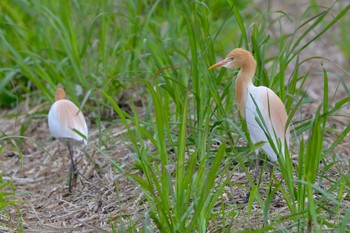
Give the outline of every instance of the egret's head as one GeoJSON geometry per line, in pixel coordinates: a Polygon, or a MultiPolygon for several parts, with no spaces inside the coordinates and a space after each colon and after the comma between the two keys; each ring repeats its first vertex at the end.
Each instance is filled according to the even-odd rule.
{"type": "Polygon", "coordinates": [[[57,89],[55,93],[55,98],[56,102],[58,100],[65,99],[66,94],[65,93],[64,89],[60,87],[58,88],[57,89]]]}
{"type": "Polygon", "coordinates": [[[224,60],[220,61],[208,68],[208,70],[220,67],[224,67],[230,69],[238,68],[242,68],[242,67],[253,63],[255,66],[255,61],[253,57],[250,52],[241,48],[236,48],[230,52],[224,60]]]}

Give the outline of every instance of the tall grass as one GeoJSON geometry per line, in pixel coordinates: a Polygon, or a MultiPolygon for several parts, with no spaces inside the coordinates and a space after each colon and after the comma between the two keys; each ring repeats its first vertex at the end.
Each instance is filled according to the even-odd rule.
{"type": "MultiPolygon", "coordinates": [[[[196,208],[204,208],[209,210],[213,205],[201,206],[204,202],[199,201],[200,206],[196,205],[195,198],[190,202],[183,195],[183,190],[194,190],[202,187],[204,180],[193,183],[186,178],[186,183],[193,185],[184,189],[181,185],[186,172],[190,175],[207,177],[201,173],[208,167],[203,165],[203,159],[208,161],[208,147],[208,133],[213,131],[207,127],[214,117],[221,117],[226,118],[222,101],[229,93],[227,88],[223,94],[218,91],[216,83],[209,81],[209,91],[207,85],[202,85],[207,81],[198,77],[202,70],[200,62],[209,58],[205,56],[201,61],[197,60],[203,53],[200,49],[204,47],[213,57],[213,41],[203,39],[207,34],[207,23],[197,5],[193,5],[183,10],[187,23],[191,57],[185,60],[190,60],[191,68],[191,79],[181,83],[172,83],[165,77],[163,83],[147,84],[149,90],[152,94],[156,116],[157,129],[156,133],[162,141],[175,141],[179,144],[170,146],[175,148],[176,162],[165,159],[160,159],[162,166],[157,174],[145,175],[152,177],[138,182],[149,192],[155,190],[149,187],[153,184],[164,180],[163,186],[159,184],[157,189],[162,188],[165,198],[159,201],[158,196],[150,198],[149,202],[162,203],[166,209],[157,209],[157,214],[153,213],[151,215],[159,229],[170,231],[205,231],[208,216],[201,216],[200,212],[196,212],[196,208]],[[156,115],[160,115],[158,107],[164,109],[159,98],[164,100],[163,105],[167,106],[171,103],[167,98],[168,93],[175,104],[175,111],[181,118],[177,119],[180,131],[175,139],[166,139],[162,136],[164,127],[159,128],[159,124],[163,126],[164,121],[156,115]],[[184,159],[187,149],[184,131],[188,115],[188,90],[193,96],[193,106],[192,113],[195,120],[194,125],[189,124],[196,132],[192,139],[194,143],[189,146],[194,149],[195,154],[190,154],[187,163],[184,159]],[[176,171],[174,177],[170,178],[164,168],[170,164],[175,163],[176,171]],[[174,201],[168,200],[169,188],[174,190],[174,201]],[[187,90],[186,94],[176,95],[177,88],[187,90]],[[208,106],[214,106],[218,113],[208,112],[208,106]],[[199,164],[198,170],[193,170],[196,156],[199,164]],[[181,225],[180,229],[172,227],[177,222],[181,225]],[[163,223],[159,216],[167,213],[163,223]],[[182,167],[187,164],[191,168],[187,170],[182,167]],[[166,91],[156,88],[160,84],[166,91]],[[185,218],[195,218],[186,223],[185,218]],[[169,218],[176,221],[169,223],[169,218]],[[176,206],[169,209],[172,203],[176,206]],[[174,213],[168,210],[174,208],[174,213]],[[160,96],[155,95],[159,90],[160,96]],[[193,84],[189,87],[185,84],[193,84]],[[194,229],[194,221],[197,225],[194,229]],[[176,181],[172,185],[172,180],[176,181]]],[[[305,133],[309,135],[309,140],[301,139],[299,143],[298,162],[299,166],[294,167],[290,158],[279,165],[284,179],[283,183],[275,179],[277,186],[270,182],[270,186],[273,190],[264,201],[261,197],[257,186],[253,185],[251,200],[248,204],[248,209],[252,209],[253,201],[255,198],[265,211],[265,218],[271,220],[268,216],[269,207],[276,192],[281,192],[291,213],[290,218],[297,223],[297,229],[323,229],[323,224],[329,225],[318,212],[323,209],[314,197],[315,191],[320,192],[319,187],[315,184],[323,151],[323,135],[326,131],[326,124],[329,110],[328,105],[328,84],[327,72],[324,71],[324,88],[323,114],[318,110],[314,117],[303,122],[302,128],[297,126],[298,133],[305,133]],[[282,183],[287,185],[286,189],[282,183]]],[[[279,59],[267,59],[276,62],[278,69],[276,75],[269,75],[265,68],[264,47],[270,46],[268,36],[263,34],[264,29],[254,25],[251,38],[248,38],[243,19],[238,9],[232,5],[233,13],[240,28],[247,47],[251,46],[258,62],[258,73],[261,77],[258,82],[278,90],[279,95],[286,103],[287,109],[290,114],[290,121],[304,100],[305,95],[300,95],[299,100],[295,101],[292,94],[303,88],[308,75],[300,79],[298,75],[298,66],[304,62],[294,58],[343,17],[349,8],[344,9],[318,33],[310,39],[305,45],[299,46],[302,40],[315,28],[319,25],[330,10],[329,9],[307,19],[298,26],[295,32],[287,37],[287,41],[281,37],[279,59]],[[295,69],[286,86],[286,68],[294,61],[295,69]]],[[[334,205],[340,205],[331,195],[324,191],[325,198],[334,205]]],[[[226,132],[230,126],[221,119],[219,124],[223,124],[226,132]]],[[[160,63],[161,54],[151,54],[160,63]]],[[[151,171],[152,167],[143,167],[143,170],[151,171]]],[[[159,155],[169,157],[165,151],[159,155]]],[[[165,129],[169,129],[169,123],[165,123],[165,129]]],[[[243,132],[238,135],[249,135],[248,132],[243,132]]],[[[158,142],[154,145],[158,148],[162,144],[158,142]]],[[[340,110],[338,105],[332,112],[340,110]]],[[[167,118],[171,117],[169,113],[164,113],[167,118]]],[[[210,64],[214,62],[209,59],[206,64],[210,64]]],[[[136,131],[146,132],[137,127],[136,131]]],[[[220,177],[220,173],[210,175],[220,177]]],[[[150,141],[159,141],[152,137],[150,141]]],[[[222,157],[216,154],[215,159],[222,157]]],[[[239,152],[235,156],[243,156],[239,152]]],[[[221,73],[218,78],[221,79],[223,74],[221,73]]],[[[246,131],[246,127],[240,130],[246,131]]],[[[232,134],[228,133],[232,140],[232,134]]],[[[247,171],[247,177],[251,176],[247,171]]],[[[245,166],[241,161],[240,165],[245,166]]]]}
{"type": "MultiPolygon", "coordinates": [[[[139,80],[150,94],[152,105],[151,111],[155,114],[148,122],[142,122],[139,118],[137,111],[133,111],[133,116],[125,115],[108,94],[104,93],[114,107],[121,118],[123,123],[128,126],[129,133],[137,153],[137,158],[144,174],[142,177],[131,174],[127,175],[136,180],[144,191],[150,204],[149,215],[158,228],[164,232],[191,232],[195,231],[206,232],[208,228],[208,222],[211,210],[222,192],[225,181],[216,187],[216,191],[214,194],[215,183],[223,158],[226,154],[225,144],[222,144],[214,155],[209,153],[207,137],[210,126],[209,110],[206,106],[210,105],[210,79],[203,78],[208,63],[198,58],[204,58],[207,52],[203,48],[204,42],[209,35],[207,17],[209,12],[197,2],[183,5],[181,9],[185,17],[186,31],[190,46],[184,51],[180,48],[176,48],[175,52],[181,55],[182,64],[180,69],[187,71],[178,75],[177,64],[167,58],[171,55],[166,53],[166,45],[159,44],[149,39],[146,44],[151,48],[150,53],[155,65],[155,76],[150,80],[139,80]],[[146,140],[152,143],[153,150],[145,144],[146,140]],[[131,129],[130,123],[135,127],[135,131],[131,129]],[[170,61],[168,68],[162,69],[170,61]],[[157,162],[151,162],[154,158],[157,162]],[[197,13],[198,17],[193,18],[197,13]]],[[[212,52],[213,47],[207,49],[212,52]]],[[[184,32],[179,32],[179,37],[184,32]]]]}
{"type": "MultiPolygon", "coordinates": [[[[228,1],[224,2],[176,1],[127,1],[123,2],[103,1],[49,1],[39,0],[31,2],[15,0],[13,5],[8,1],[0,1],[0,7],[3,12],[0,42],[2,47],[0,91],[9,98],[13,97],[10,93],[29,93],[35,97],[37,102],[52,100],[53,91],[58,84],[62,84],[75,102],[82,101],[91,116],[97,116],[96,128],[101,125],[103,109],[113,109],[120,118],[115,122],[125,126],[135,154],[134,166],[142,172],[138,175],[120,167],[117,161],[112,161],[114,167],[131,180],[144,193],[148,208],[138,223],[143,224],[143,231],[180,232],[234,231],[236,225],[251,217],[261,217],[261,224],[253,227],[257,230],[304,231],[318,231],[327,228],[344,232],[348,230],[349,207],[340,205],[349,191],[349,176],[339,171],[341,177],[336,181],[327,178],[327,171],[336,168],[337,161],[328,162],[327,158],[332,157],[334,150],[344,139],[350,131],[350,125],[341,133],[329,128],[329,118],[339,113],[350,100],[348,96],[332,105],[328,98],[328,71],[323,69],[323,103],[312,116],[306,119],[295,120],[297,113],[308,100],[305,90],[312,68],[304,75],[300,70],[306,61],[324,59],[317,57],[308,57],[303,61],[299,56],[311,45],[331,30],[348,13],[349,5],[335,13],[332,6],[319,12],[306,11],[303,20],[296,20],[283,11],[273,12],[269,10],[250,15],[247,6],[228,1]],[[238,116],[235,105],[233,77],[237,72],[207,71],[208,67],[234,47],[244,47],[253,52],[257,65],[255,84],[269,86],[278,94],[285,104],[292,132],[292,146],[285,159],[274,165],[274,174],[269,182],[254,183],[250,171],[251,159],[261,144],[252,145],[245,121],[238,116]],[[235,183],[230,177],[234,172],[246,173],[251,189],[246,211],[240,209],[239,198],[229,187],[242,189],[246,193],[250,188],[235,183]],[[288,210],[284,214],[271,213],[275,195],[281,195],[288,210]],[[122,91],[127,94],[131,111],[125,111],[116,98],[122,91]],[[329,131],[339,137],[328,147],[322,142],[329,131]],[[295,21],[295,29],[291,32],[284,31],[283,20],[295,21]],[[134,97],[141,99],[144,114],[139,113],[134,97]],[[318,183],[326,178],[329,184],[326,188],[318,183]],[[254,211],[257,207],[263,211],[262,217],[254,211]],[[279,33],[269,34],[270,27],[279,33]],[[88,94],[79,94],[79,89],[88,94]],[[227,195],[232,199],[225,202],[227,195]],[[277,15],[277,21],[271,18],[277,15]],[[291,159],[296,153],[297,159],[291,159]]],[[[103,144],[114,143],[103,139],[104,132],[100,129],[98,147],[101,154],[110,158],[107,152],[101,149],[103,144]]],[[[260,172],[259,181],[265,179],[260,172]]]]}

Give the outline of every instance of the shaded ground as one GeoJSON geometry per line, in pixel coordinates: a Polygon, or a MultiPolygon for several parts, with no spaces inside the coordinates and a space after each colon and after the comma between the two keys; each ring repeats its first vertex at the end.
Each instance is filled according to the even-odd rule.
{"type": "MultiPolygon", "coordinates": [[[[32,114],[26,114],[27,107],[24,103],[16,109],[2,112],[0,116],[0,129],[8,135],[20,135],[21,126],[28,124],[21,152],[24,156],[21,161],[14,146],[7,142],[0,158],[1,170],[4,174],[5,179],[11,179],[15,186],[17,194],[16,198],[20,200],[18,206],[22,213],[25,232],[60,232],[64,231],[91,232],[96,232],[98,227],[111,231],[111,222],[118,224],[129,224],[142,218],[147,207],[142,193],[138,188],[118,172],[112,165],[109,159],[98,151],[98,130],[92,126],[90,118],[89,146],[80,147],[76,155],[77,166],[81,174],[79,181],[72,194],[68,193],[67,182],[69,166],[69,158],[68,151],[65,146],[56,140],[52,140],[47,127],[46,116],[42,115],[33,119],[33,113],[37,110],[32,110],[32,114]],[[12,114],[18,114],[17,119],[6,117],[12,114]]],[[[130,169],[133,164],[131,147],[128,143],[124,128],[104,123],[103,133],[110,143],[107,147],[103,148],[112,158],[132,172],[138,172],[130,169]]],[[[221,202],[233,203],[232,208],[242,208],[231,211],[239,211],[240,217],[233,220],[237,227],[255,228],[261,224],[262,211],[257,205],[252,219],[247,219],[245,215],[247,211],[245,204],[237,205],[236,202],[245,197],[245,190],[237,185],[228,188],[223,198],[218,201],[217,208],[221,202]]],[[[307,92],[312,100],[311,104],[304,105],[296,117],[303,118],[313,114],[322,101],[323,89],[321,79],[323,78],[321,63],[314,61],[307,92]]],[[[323,37],[302,54],[307,57],[317,55],[324,56],[343,67],[348,67],[346,60],[335,45],[330,45],[329,38],[323,37]]],[[[335,91],[330,93],[331,102],[334,103],[346,95],[345,89],[339,84],[339,80],[343,78],[345,85],[350,86],[349,76],[342,72],[331,63],[323,62],[329,74],[329,89],[335,91]]],[[[336,149],[339,159],[343,161],[342,172],[349,172],[348,161],[350,157],[350,140],[348,136],[336,149]]],[[[329,125],[338,131],[342,131],[349,123],[350,107],[346,106],[341,112],[346,115],[330,118],[329,125]]],[[[271,212],[278,214],[288,211],[281,195],[277,194],[273,201],[271,212]]],[[[233,183],[247,186],[248,182],[243,171],[233,172],[231,179],[233,183]]],[[[16,209],[11,209],[12,219],[2,218],[16,226],[16,209]]],[[[326,136],[325,143],[333,142],[337,136],[330,134],[326,136]]],[[[328,175],[336,180],[339,174],[336,170],[330,170],[328,175]]],[[[303,64],[301,73],[306,73],[311,62],[303,64]]],[[[38,110],[49,110],[49,104],[38,106],[38,110]]],[[[293,144],[297,144],[296,135],[294,135],[293,144]]],[[[13,143],[18,144],[17,139],[13,137],[13,143]]],[[[267,185],[261,184],[262,192],[267,185]]],[[[0,228],[4,232],[12,229],[0,228]]],[[[343,205],[350,206],[350,202],[343,205]]],[[[129,227],[124,225],[125,230],[129,227]]]]}

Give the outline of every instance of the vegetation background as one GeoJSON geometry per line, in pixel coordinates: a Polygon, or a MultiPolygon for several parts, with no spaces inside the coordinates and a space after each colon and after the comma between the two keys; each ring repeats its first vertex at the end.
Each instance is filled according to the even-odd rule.
{"type": "Polygon", "coordinates": [[[304,0],[293,3],[269,0],[228,1],[141,1],[67,0],[57,1],[35,0],[2,0],[0,4],[0,155],[0,231],[9,232],[59,232],[66,231],[89,232],[208,232],[270,231],[291,232],[350,231],[349,157],[350,153],[350,79],[349,70],[350,64],[349,1],[304,0]],[[263,153],[258,184],[253,183],[255,151],[262,144],[252,145],[244,120],[239,117],[235,104],[233,78],[237,72],[222,70],[208,71],[207,68],[235,47],[242,47],[253,52],[257,65],[255,84],[268,86],[276,92],[286,105],[292,134],[290,155],[277,164],[271,164],[263,153]],[[50,137],[47,126],[47,113],[54,100],[53,95],[57,86],[63,86],[71,100],[84,111],[89,127],[89,145],[76,150],[80,181],[71,194],[67,189],[69,159],[66,147],[50,137]],[[266,174],[269,166],[273,167],[273,176],[266,174]]]}

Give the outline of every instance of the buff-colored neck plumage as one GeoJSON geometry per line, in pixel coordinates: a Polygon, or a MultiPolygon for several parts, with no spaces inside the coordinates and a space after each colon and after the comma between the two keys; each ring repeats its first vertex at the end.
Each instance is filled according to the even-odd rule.
{"type": "Polygon", "coordinates": [[[247,94],[248,87],[254,83],[252,81],[254,76],[256,68],[256,63],[254,58],[251,54],[250,52],[243,50],[237,55],[236,54],[236,59],[239,60],[239,65],[238,65],[241,69],[237,76],[235,87],[236,93],[236,100],[237,106],[242,116],[245,118],[245,110],[247,94]]]}

